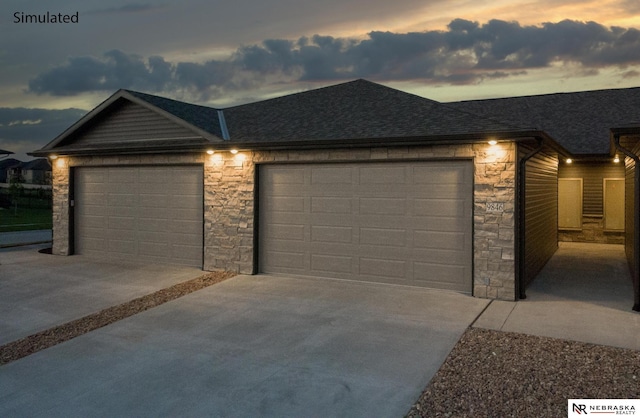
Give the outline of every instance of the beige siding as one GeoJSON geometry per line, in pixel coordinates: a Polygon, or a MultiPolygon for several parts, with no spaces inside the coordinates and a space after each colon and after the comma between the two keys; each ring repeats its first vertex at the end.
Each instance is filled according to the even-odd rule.
{"type": "Polygon", "coordinates": [[[106,144],[116,142],[129,142],[154,140],[181,139],[188,139],[199,138],[194,132],[142,106],[126,101],[121,106],[105,115],[100,115],[99,119],[92,122],[90,126],[77,138],[73,145],[89,145],[106,144]]]}

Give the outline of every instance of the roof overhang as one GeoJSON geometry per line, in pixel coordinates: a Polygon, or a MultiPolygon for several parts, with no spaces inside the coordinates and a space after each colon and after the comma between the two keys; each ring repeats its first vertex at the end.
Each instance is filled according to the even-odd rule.
{"type": "Polygon", "coordinates": [[[82,148],[68,150],[58,149],[70,137],[88,124],[98,115],[117,105],[120,100],[127,100],[152,111],[191,131],[196,135],[214,143],[220,141],[224,140],[216,136],[187,122],[186,121],[135,96],[124,89],[120,89],[102,103],[92,110],[42,148],[27,154],[34,156],[46,156],[52,154],[83,154],[86,150],[82,148]]]}
{"type": "Polygon", "coordinates": [[[147,146],[143,145],[122,147],[100,147],[43,149],[29,153],[34,156],[48,156],[52,154],[59,156],[76,156],[142,154],[178,154],[204,152],[208,150],[225,151],[235,149],[243,151],[298,150],[317,150],[354,148],[415,146],[466,144],[482,143],[494,140],[501,142],[521,142],[542,139],[545,145],[563,157],[571,157],[570,153],[544,132],[527,130],[528,131],[512,131],[486,132],[451,135],[405,137],[353,138],[341,139],[311,139],[268,141],[254,141],[250,140],[236,141],[230,140],[204,144],[174,145],[161,145],[147,146]]]}

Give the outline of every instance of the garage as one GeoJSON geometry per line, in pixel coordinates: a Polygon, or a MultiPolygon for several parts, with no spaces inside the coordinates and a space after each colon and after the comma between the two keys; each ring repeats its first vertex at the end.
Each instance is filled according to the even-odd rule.
{"type": "Polygon", "coordinates": [[[438,161],[296,164],[264,164],[259,166],[258,175],[259,268],[260,272],[301,275],[399,284],[451,290],[472,293],[473,168],[471,160],[438,161]]]}
{"type": "Polygon", "coordinates": [[[74,253],[114,260],[128,260],[193,266],[201,268],[203,263],[203,169],[201,165],[169,166],[86,167],[78,167],[74,169],[73,205],[74,253]]]}

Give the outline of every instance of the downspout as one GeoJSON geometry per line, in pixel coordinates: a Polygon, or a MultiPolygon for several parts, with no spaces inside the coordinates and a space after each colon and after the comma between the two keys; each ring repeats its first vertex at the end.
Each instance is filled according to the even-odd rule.
{"type": "Polygon", "coordinates": [[[537,147],[519,160],[518,164],[517,183],[518,181],[516,204],[517,224],[515,242],[516,246],[515,257],[516,272],[515,289],[515,293],[519,299],[526,299],[525,284],[524,282],[525,276],[525,227],[526,166],[527,161],[540,151],[544,144],[543,138],[536,136],[535,138],[538,143],[537,147]]]}
{"type": "Polygon", "coordinates": [[[620,141],[620,134],[614,134],[614,143],[616,148],[634,161],[634,208],[633,212],[634,216],[634,229],[633,234],[634,238],[633,251],[633,275],[632,279],[634,291],[634,304],[632,310],[636,311],[640,311],[640,225],[640,157],[629,150],[621,146],[620,141]]]}

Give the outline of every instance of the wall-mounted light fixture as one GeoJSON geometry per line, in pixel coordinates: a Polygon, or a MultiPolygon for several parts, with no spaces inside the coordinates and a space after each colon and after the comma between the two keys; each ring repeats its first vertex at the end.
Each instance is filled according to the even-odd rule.
{"type": "Polygon", "coordinates": [[[570,158],[568,158],[564,161],[568,164],[570,164],[574,161],[570,158]]]}
{"type": "Polygon", "coordinates": [[[212,155],[216,152],[212,149],[209,149],[205,152],[209,155],[212,155]]]}
{"type": "Polygon", "coordinates": [[[53,154],[49,156],[49,159],[51,160],[55,160],[59,157],[55,154],[53,154]]]}
{"type": "Polygon", "coordinates": [[[497,144],[497,140],[489,140],[488,143],[489,145],[493,145],[492,146],[497,144]]]}
{"type": "Polygon", "coordinates": [[[613,161],[615,163],[619,163],[620,161],[619,157],[616,155],[613,161]]]}
{"type": "Polygon", "coordinates": [[[238,150],[236,149],[232,149],[229,151],[233,154],[237,154],[238,152],[238,150]]]}

